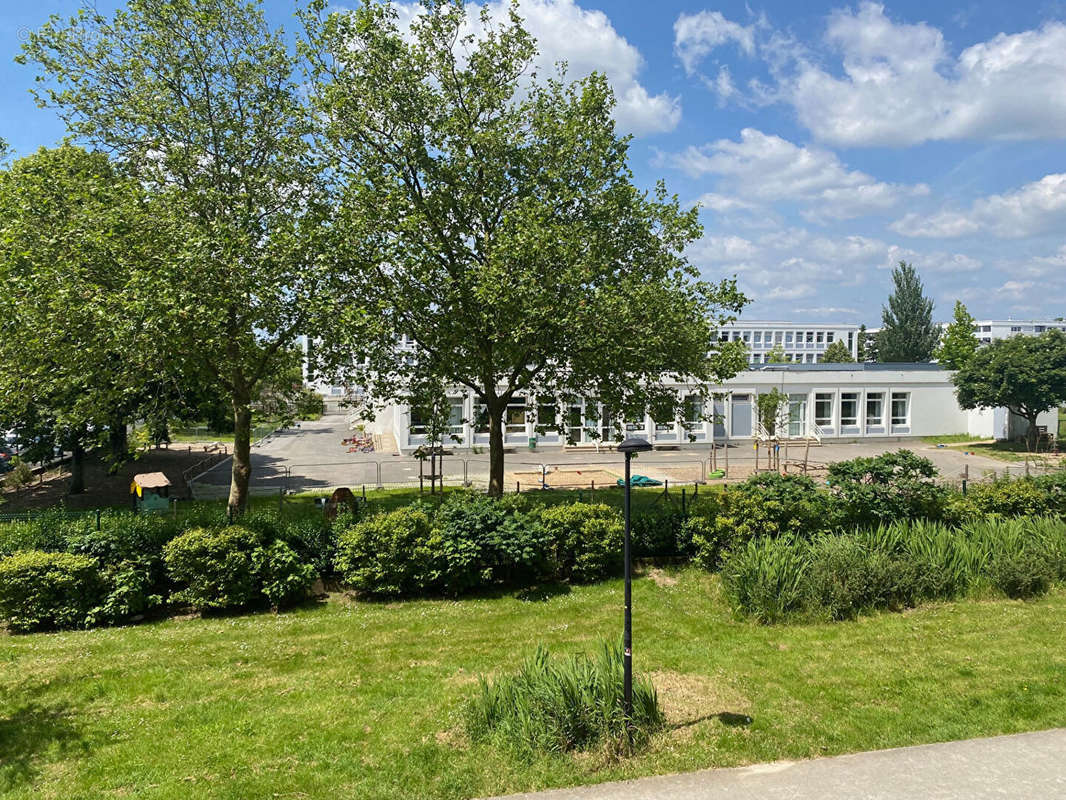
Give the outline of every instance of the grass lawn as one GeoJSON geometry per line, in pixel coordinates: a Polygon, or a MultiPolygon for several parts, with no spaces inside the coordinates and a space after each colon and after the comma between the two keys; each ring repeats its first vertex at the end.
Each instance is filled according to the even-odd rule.
{"type": "Polygon", "coordinates": [[[460,703],[476,688],[475,675],[512,669],[540,641],[560,652],[590,649],[620,631],[622,590],[619,580],[525,599],[511,595],[467,600],[371,604],[341,598],[286,614],[175,620],[118,629],[0,637],[0,794],[8,798],[440,798],[458,798],[716,766],[799,758],[1066,725],[1066,592],[1059,590],[1035,602],[971,601],[930,606],[904,614],[880,614],[849,623],[767,628],[734,619],[724,605],[715,578],[692,568],[637,580],[634,591],[636,664],[653,673],[671,725],[644,754],[619,764],[596,754],[526,760],[464,741],[459,724],[460,703]],[[751,725],[728,724],[722,712],[752,715],[751,725]]]}

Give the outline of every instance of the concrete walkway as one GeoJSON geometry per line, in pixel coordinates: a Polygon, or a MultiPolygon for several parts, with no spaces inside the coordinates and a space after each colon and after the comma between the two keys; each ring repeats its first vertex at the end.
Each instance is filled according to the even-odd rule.
{"type": "Polygon", "coordinates": [[[511,796],[510,800],[602,800],[618,798],[629,800],[980,800],[995,798],[1026,800],[1048,800],[1066,798],[1066,728],[1049,731],[870,752],[798,762],[786,762],[648,778],[581,788],[511,796]]]}

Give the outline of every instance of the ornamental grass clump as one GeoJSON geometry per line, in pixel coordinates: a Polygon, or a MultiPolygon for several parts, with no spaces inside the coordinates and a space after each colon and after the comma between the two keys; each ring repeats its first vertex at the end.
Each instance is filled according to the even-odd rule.
{"type": "MultiPolygon", "coordinates": [[[[562,753],[599,748],[612,755],[628,753],[631,747],[623,707],[623,656],[620,646],[604,644],[595,659],[581,654],[562,659],[552,658],[543,646],[514,674],[492,681],[482,678],[478,692],[467,704],[464,710],[466,732],[472,741],[488,741],[520,753],[562,753]]],[[[665,724],[655,688],[647,678],[634,676],[633,691],[632,746],[641,745],[665,724]]]]}

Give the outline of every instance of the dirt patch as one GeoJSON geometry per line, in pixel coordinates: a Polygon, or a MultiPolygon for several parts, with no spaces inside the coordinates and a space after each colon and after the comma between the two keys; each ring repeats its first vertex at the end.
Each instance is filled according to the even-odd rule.
{"type": "MultiPolygon", "coordinates": [[[[620,474],[597,467],[588,469],[553,469],[544,476],[544,480],[550,488],[564,489],[569,488],[590,488],[594,485],[600,487],[615,486],[620,474]]],[[[512,483],[519,482],[522,486],[539,487],[542,480],[542,473],[538,471],[509,473],[512,483]]]]}
{"type": "Polygon", "coordinates": [[[659,568],[653,567],[646,572],[646,576],[652,580],[657,585],[661,587],[671,587],[677,585],[679,579],[659,568]]]}
{"type": "Polygon", "coordinates": [[[701,724],[709,722],[723,722],[730,724],[750,713],[751,704],[748,698],[724,679],[669,671],[653,671],[649,676],[658,693],[659,700],[671,733],[687,734],[701,724]]]}

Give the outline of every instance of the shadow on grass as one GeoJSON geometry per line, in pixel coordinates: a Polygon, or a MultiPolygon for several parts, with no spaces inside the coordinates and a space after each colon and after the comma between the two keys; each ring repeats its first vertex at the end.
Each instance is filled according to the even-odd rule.
{"type": "Polygon", "coordinates": [[[45,756],[55,758],[88,751],[89,746],[70,708],[62,705],[45,705],[34,702],[29,702],[0,717],[0,794],[33,783],[38,773],[38,762],[45,756]]]}
{"type": "Polygon", "coordinates": [[[544,602],[558,596],[568,595],[571,591],[571,585],[559,582],[550,582],[548,583],[538,584],[518,591],[514,596],[519,600],[529,602],[544,602]]]}
{"type": "Polygon", "coordinates": [[[669,730],[680,730],[693,727],[703,722],[716,719],[724,725],[728,727],[746,727],[753,722],[752,716],[726,711],[703,715],[690,720],[679,722],[669,726],[669,730]]]}

